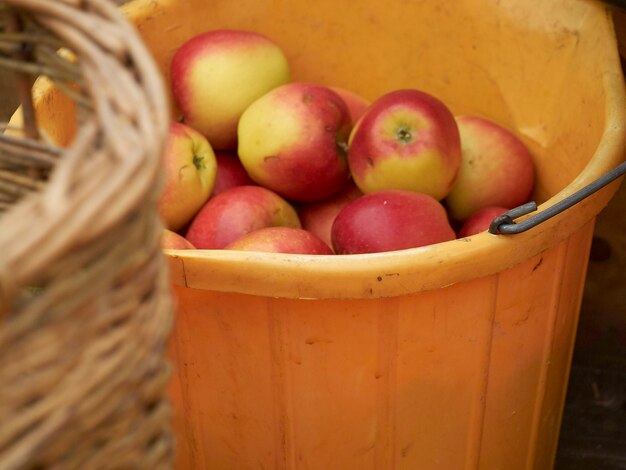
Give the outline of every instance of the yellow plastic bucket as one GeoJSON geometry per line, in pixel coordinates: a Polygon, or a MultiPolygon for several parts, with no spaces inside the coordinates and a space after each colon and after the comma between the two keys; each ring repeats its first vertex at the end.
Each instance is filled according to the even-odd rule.
{"type": "MultiPolygon", "coordinates": [[[[594,219],[618,188],[614,183],[573,208],[527,232],[513,236],[480,235],[433,246],[383,254],[321,257],[217,251],[168,252],[179,308],[171,349],[176,371],[172,384],[179,469],[462,469],[547,469],[554,459],[594,219]]],[[[398,88],[419,88],[442,98],[456,114],[479,114],[517,130],[535,155],[538,181],[535,194],[541,211],[618,165],[624,159],[626,110],[623,82],[610,15],[599,2],[580,0],[473,0],[388,3],[375,0],[319,0],[315,2],[276,0],[136,0],[123,9],[136,24],[166,77],[169,60],[182,42],[198,32],[219,28],[251,29],[268,35],[286,51],[295,79],[345,87],[371,99],[398,88]]],[[[40,83],[36,103],[42,123],[59,143],[68,142],[73,131],[72,107],[63,96],[40,83]]]]}

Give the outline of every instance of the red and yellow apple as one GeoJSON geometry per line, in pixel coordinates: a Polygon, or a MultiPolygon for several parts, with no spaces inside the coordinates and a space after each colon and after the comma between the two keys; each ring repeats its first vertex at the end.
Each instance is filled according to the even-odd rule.
{"type": "Polygon", "coordinates": [[[298,211],[299,217],[303,228],[314,234],[327,244],[332,247],[331,233],[332,225],[337,215],[343,207],[352,201],[363,195],[353,181],[349,181],[347,185],[338,193],[330,197],[320,201],[300,205],[298,211]]]}
{"type": "Polygon", "coordinates": [[[363,114],[364,114],[371,103],[366,99],[350,90],[334,86],[330,86],[329,88],[337,93],[343,100],[347,106],[350,116],[351,124],[353,127],[363,114]]]}
{"type": "Polygon", "coordinates": [[[464,221],[459,232],[459,238],[467,237],[488,230],[494,218],[507,212],[509,209],[501,207],[486,207],[477,211],[464,221]]]}
{"type": "Polygon", "coordinates": [[[328,255],[333,253],[329,246],[313,234],[303,229],[287,227],[268,227],[251,232],[226,246],[225,249],[232,250],[265,252],[299,254],[328,255]]]}
{"type": "Polygon", "coordinates": [[[356,184],[365,193],[394,189],[425,193],[439,200],[446,196],[454,183],[461,161],[460,139],[456,123],[449,109],[438,99],[419,90],[401,89],[386,94],[372,103],[352,131],[349,144],[349,165],[356,184]]]}
{"type": "Polygon", "coordinates": [[[290,73],[287,60],[281,48],[267,37],[250,31],[230,30],[214,30],[197,35],[182,44],[173,57],[170,68],[171,85],[174,97],[183,115],[185,122],[206,136],[214,149],[236,148],[237,124],[242,113],[252,102],[272,89],[290,81],[290,73]]]}
{"type": "Polygon", "coordinates": [[[192,249],[196,249],[193,245],[181,235],[177,233],[167,229],[163,229],[160,246],[164,249],[173,249],[177,250],[192,249]]]}
{"type": "Polygon", "coordinates": [[[169,129],[168,141],[163,156],[164,178],[162,190],[157,205],[158,211],[166,227],[171,230],[176,231],[188,223],[209,198],[214,186],[216,175],[216,161],[214,153],[209,143],[205,137],[190,127],[180,123],[172,122],[169,129]]]}
{"type": "Polygon", "coordinates": [[[452,217],[458,220],[464,220],[479,209],[491,206],[496,206],[513,208],[527,202],[531,196],[534,184],[534,164],[530,152],[520,139],[507,129],[489,120],[474,116],[461,116],[456,119],[461,137],[462,151],[462,163],[456,183],[446,198],[446,202],[452,217]]]}
{"type": "Polygon", "coordinates": [[[221,249],[241,237],[255,230],[272,226],[284,226],[297,228],[301,226],[296,210],[284,199],[268,189],[258,186],[238,186],[227,190],[211,198],[198,213],[190,225],[185,237],[198,249],[221,249]]]}
{"type": "Polygon", "coordinates": [[[214,196],[226,190],[236,186],[253,185],[254,183],[245,170],[235,152],[221,151],[216,151],[215,154],[217,165],[217,171],[216,178],[212,195],[214,196]]]}
{"type": "Polygon", "coordinates": [[[445,209],[437,200],[426,194],[402,190],[385,190],[366,194],[351,202],[342,209],[336,217],[332,227],[332,240],[335,252],[341,254],[373,253],[400,250],[434,244],[455,239],[455,234],[449,223],[445,209]]]}
{"type": "Polygon", "coordinates": [[[241,116],[238,129],[238,155],[246,171],[255,182],[274,191],[287,199],[300,202],[320,200],[337,192],[348,182],[349,172],[346,155],[347,142],[350,130],[350,119],[347,106],[339,96],[329,88],[314,84],[296,82],[281,86],[271,91],[250,105],[241,116]]]}

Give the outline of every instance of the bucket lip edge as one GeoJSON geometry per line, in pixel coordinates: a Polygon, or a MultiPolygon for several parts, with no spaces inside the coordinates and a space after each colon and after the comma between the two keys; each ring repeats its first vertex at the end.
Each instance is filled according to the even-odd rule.
{"type": "MultiPolygon", "coordinates": [[[[181,273],[187,287],[272,297],[299,298],[376,298],[397,296],[435,289],[495,274],[518,265],[568,239],[578,230],[582,230],[597,215],[617,189],[620,179],[586,200],[576,217],[569,217],[568,211],[541,224],[541,228],[512,236],[492,235],[485,232],[473,236],[427,246],[391,252],[357,255],[304,255],[240,252],[221,250],[166,250],[165,254],[173,268],[181,273]]],[[[605,108],[605,127],[594,154],[578,176],[564,188],[539,205],[538,211],[548,207],[605,173],[609,166],[624,161],[623,150],[626,146],[626,91],[622,74],[615,30],[610,14],[604,14],[603,33],[614,47],[606,46],[607,59],[604,63],[603,86],[606,91],[605,108]]],[[[604,5],[595,5],[599,9],[605,9],[604,5]]]]}
{"type": "MultiPolygon", "coordinates": [[[[424,247],[381,253],[358,255],[298,255],[222,250],[164,250],[164,255],[169,263],[172,282],[179,287],[268,297],[300,299],[363,299],[397,297],[446,287],[459,283],[498,274],[525,262],[567,240],[576,229],[565,231],[561,238],[537,236],[532,230],[512,237],[495,235],[484,232],[474,236],[424,247]],[[520,250],[517,242],[519,238],[531,239],[520,250]],[[494,251],[493,242],[500,247],[494,251]],[[503,252],[507,257],[498,257],[503,252]],[[456,244],[458,249],[450,250],[456,244]]],[[[551,220],[550,224],[572,225],[558,217],[551,220]]],[[[593,231],[593,224],[587,224],[587,230],[593,231]]]]}

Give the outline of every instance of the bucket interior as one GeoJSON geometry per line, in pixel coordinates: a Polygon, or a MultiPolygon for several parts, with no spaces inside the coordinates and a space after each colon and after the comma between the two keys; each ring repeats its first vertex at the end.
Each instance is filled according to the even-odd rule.
{"type": "MultiPolygon", "coordinates": [[[[371,100],[396,89],[417,88],[439,97],[457,114],[476,114],[496,121],[516,132],[532,150],[537,168],[536,200],[542,202],[562,189],[578,175],[595,153],[604,129],[606,113],[601,63],[607,59],[597,49],[596,39],[587,34],[598,20],[597,5],[584,1],[553,1],[539,8],[532,2],[480,0],[465,0],[452,2],[422,1],[392,6],[376,1],[343,2],[320,0],[313,7],[307,2],[242,0],[237,2],[190,1],[166,2],[168,6],[140,19],[140,29],[166,77],[169,61],[179,45],[191,36],[207,30],[222,28],[253,30],[269,36],[286,52],[295,81],[308,81],[347,88],[371,100]]],[[[127,10],[132,17],[136,10],[131,3],[127,10]]]]}
{"type": "MultiPolygon", "coordinates": [[[[220,28],[252,30],[267,35],[286,52],[294,80],[343,87],[372,100],[393,89],[416,88],[432,94],[447,104],[455,115],[472,114],[491,119],[515,132],[528,146],[534,157],[536,171],[535,202],[556,201],[617,165],[623,159],[624,97],[622,78],[610,16],[600,3],[581,0],[556,0],[541,3],[498,0],[421,1],[389,5],[373,0],[348,1],[320,0],[314,3],[271,0],[210,1],[136,0],[123,6],[123,11],[138,28],[168,84],[168,65],[178,46],[197,33],[220,28]]],[[[240,292],[265,295],[269,286],[262,281],[270,272],[284,272],[274,295],[293,297],[360,297],[364,291],[373,296],[390,296],[406,290],[407,281],[413,291],[429,289],[498,272],[549,248],[592,219],[614,193],[614,188],[593,201],[552,220],[529,234],[497,238],[485,233],[472,237],[472,244],[457,240],[427,247],[373,255],[309,259],[293,255],[282,257],[264,253],[254,256],[206,251],[170,253],[174,276],[182,285],[240,292]],[[403,287],[390,278],[383,289],[376,281],[382,271],[406,273],[403,287]],[[346,293],[339,282],[360,277],[364,284],[346,293]],[[296,279],[302,285],[315,281],[316,288],[296,290],[289,286],[296,279]],[[207,263],[211,263],[213,281],[206,280],[207,263]],[[435,272],[443,262],[450,269],[443,274],[435,272]]],[[[42,126],[61,144],[69,144],[76,127],[71,103],[60,93],[40,85],[37,104],[42,126]]],[[[172,100],[172,118],[178,114],[172,100]]]]}

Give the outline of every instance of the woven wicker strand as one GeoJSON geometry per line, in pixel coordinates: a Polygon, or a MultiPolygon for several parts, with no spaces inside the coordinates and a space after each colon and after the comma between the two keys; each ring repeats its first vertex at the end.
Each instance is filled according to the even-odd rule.
{"type": "Polygon", "coordinates": [[[138,35],[117,10],[115,3],[103,0],[0,0],[0,68],[9,67],[17,74],[19,86],[30,93],[21,97],[25,126],[0,136],[0,470],[40,468],[79,469],[151,469],[172,467],[172,441],[165,389],[169,376],[165,352],[171,321],[171,304],[167,275],[159,244],[162,227],[155,210],[160,178],[160,156],[167,133],[168,111],[161,77],[138,35]],[[29,113],[31,80],[43,74],[78,103],[80,120],[77,135],[67,148],[56,147],[36,125],[34,114],[29,113]]]}

